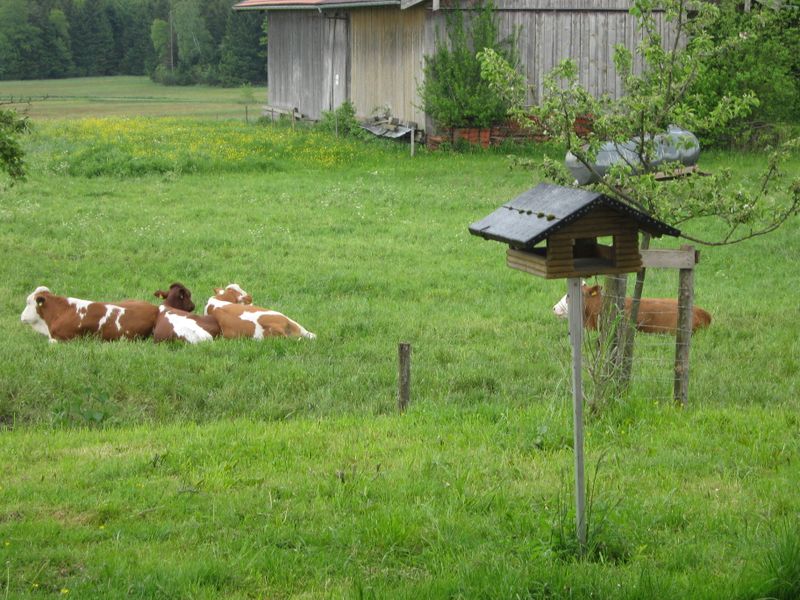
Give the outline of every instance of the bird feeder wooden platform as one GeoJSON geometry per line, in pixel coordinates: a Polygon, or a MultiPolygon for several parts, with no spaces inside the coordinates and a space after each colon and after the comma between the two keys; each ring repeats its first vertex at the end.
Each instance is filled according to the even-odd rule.
{"type": "Polygon", "coordinates": [[[640,271],[642,267],[642,258],[639,249],[638,231],[645,231],[655,238],[664,235],[679,236],[680,231],[611,197],[595,192],[546,184],[541,184],[505,204],[483,219],[471,225],[469,229],[472,234],[508,244],[507,263],[509,267],[549,279],[578,277],[583,278],[599,274],[620,274],[640,271]],[[605,243],[599,238],[610,238],[611,244],[605,243]]]}

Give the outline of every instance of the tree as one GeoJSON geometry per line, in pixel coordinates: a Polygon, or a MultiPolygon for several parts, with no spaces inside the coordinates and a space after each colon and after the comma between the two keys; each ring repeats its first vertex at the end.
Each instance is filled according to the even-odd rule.
{"type": "Polygon", "coordinates": [[[173,25],[176,35],[179,65],[184,68],[204,62],[210,55],[213,47],[211,37],[200,12],[198,4],[193,0],[179,0],[173,4],[173,25]]]}
{"type": "Polygon", "coordinates": [[[221,54],[219,66],[220,82],[224,85],[234,86],[245,83],[262,82],[266,80],[266,52],[261,42],[264,17],[258,13],[252,12],[238,13],[230,12],[225,34],[221,46],[221,54]]]}
{"type": "MultiPolygon", "coordinates": [[[[640,71],[634,68],[634,53],[623,47],[616,48],[614,61],[624,92],[618,99],[592,97],[578,82],[575,62],[565,61],[546,77],[543,102],[531,111],[525,109],[526,82],[511,65],[491,49],[480,52],[483,75],[512,106],[511,113],[523,126],[531,125],[531,112],[545,132],[562,141],[575,158],[596,176],[597,182],[591,186],[681,229],[683,238],[702,244],[717,245],[738,243],[775,230],[800,211],[800,179],[783,186],[781,164],[787,152],[800,146],[796,140],[770,154],[767,168],[756,191],[731,189],[729,172],[704,177],[694,176],[657,182],[656,171],[670,169],[670,165],[657,164],[659,137],[673,123],[690,130],[718,131],[736,119],[748,115],[759,101],[750,90],[735,96],[723,96],[700,112],[689,93],[692,85],[724,55],[749,37],[737,34],[721,41],[712,35],[720,10],[710,2],[692,2],[690,11],[688,0],[634,0],[632,11],[643,37],[635,52],[643,65],[640,71]],[[635,157],[617,162],[605,177],[593,165],[600,146],[607,141],[617,145],[633,144],[635,157]],[[692,223],[710,218],[722,222],[721,236],[708,239],[692,231],[692,223]],[[674,29],[672,40],[664,40],[657,30],[654,9],[662,8],[674,29]],[[593,126],[585,138],[578,137],[575,128],[576,118],[589,116],[593,126]]],[[[547,175],[565,185],[572,181],[561,165],[548,160],[544,165],[547,175]]],[[[635,322],[645,278],[644,270],[637,275],[630,321],[635,322]]],[[[650,244],[646,234],[642,241],[643,248],[650,244]]]]}
{"type": "Polygon", "coordinates": [[[75,7],[70,16],[71,49],[77,73],[82,76],[93,76],[110,74],[114,72],[115,54],[115,47],[112,28],[108,16],[104,0],[86,0],[83,4],[75,7]]]}
{"type": "Polygon", "coordinates": [[[156,55],[158,64],[171,70],[174,68],[174,63],[172,49],[171,31],[168,23],[162,19],[155,19],[152,23],[150,31],[150,36],[156,55]]]}
{"type": "Polygon", "coordinates": [[[0,79],[29,79],[41,77],[42,49],[42,31],[30,22],[32,7],[24,0],[6,0],[0,4],[0,79]]]}
{"type": "Polygon", "coordinates": [[[720,0],[719,13],[711,32],[713,41],[721,43],[732,36],[740,37],[739,43],[725,46],[714,64],[703,65],[689,90],[689,95],[698,111],[708,110],[724,96],[740,96],[749,91],[753,92],[760,101],[751,114],[721,131],[700,131],[701,139],[715,144],[757,145],[775,140],[776,125],[784,122],[800,120],[800,2],[796,0],[771,5],[754,2],[750,11],[742,11],[739,0],[720,0]]]}
{"type": "Polygon", "coordinates": [[[481,76],[481,67],[474,50],[487,48],[491,49],[508,64],[515,66],[518,61],[515,34],[508,40],[500,40],[493,1],[488,0],[483,4],[477,5],[468,19],[459,7],[446,14],[447,30],[446,39],[438,39],[433,56],[426,56],[423,70],[424,80],[419,90],[423,110],[441,127],[486,127],[507,118],[508,104],[481,76]]]}
{"type": "Polygon", "coordinates": [[[19,142],[19,136],[28,130],[28,122],[26,118],[20,116],[13,110],[0,108],[0,171],[4,172],[10,177],[12,185],[15,181],[23,180],[26,175],[24,159],[24,153],[19,142]]]}
{"type": "Polygon", "coordinates": [[[69,21],[64,11],[59,8],[53,8],[47,15],[46,26],[43,33],[43,40],[45,47],[42,53],[46,56],[47,72],[46,77],[64,77],[69,76],[74,68],[70,46],[70,38],[69,21]]]}

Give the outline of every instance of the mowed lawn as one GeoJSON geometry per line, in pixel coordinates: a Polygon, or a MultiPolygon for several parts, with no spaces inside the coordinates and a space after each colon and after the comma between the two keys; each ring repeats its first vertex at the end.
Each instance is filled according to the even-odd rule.
{"type": "Polygon", "coordinates": [[[186,116],[211,119],[255,119],[260,113],[260,106],[266,102],[266,87],[224,88],[201,85],[185,86],[164,86],[153,83],[148,77],[124,76],[50,80],[0,81],[0,102],[6,103],[36,119],[53,119],[115,116],[186,116]]]}
{"type": "MultiPolygon", "coordinates": [[[[591,487],[591,558],[578,561],[573,552],[571,417],[566,323],[553,318],[550,307],[565,292],[565,282],[539,279],[505,267],[503,246],[468,235],[468,225],[540,180],[535,173],[511,169],[503,153],[409,155],[401,146],[346,141],[278,128],[197,122],[194,131],[261,151],[269,160],[196,149],[190,161],[170,137],[175,121],[163,121],[163,154],[145,153],[111,121],[97,124],[41,124],[29,142],[31,178],[0,195],[0,336],[0,460],[4,466],[0,486],[0,591],[8,597],[145,598],[794,598],[800,583],[800,463],[798,308],[795,271],[800,242],[797,218],[775,233],[737,246],[703,249],[696,275],[696,303],[713,313],[713,325],[693,338],[689,408],[676,408],[670,401],[671,338],[640,338],[641,364],[631,393],[587,417],[587,457],[591,487]],[[318,335],[317,341],[220,341],[200,346],[84,340],[54,345],[18,321],[27,295],[40,284],[62,294],[101,300],[146,298],[176,280],[188,285],[201,305],[215,287],[236,281],[260,304],[284,312],[318,335]],[[406,414],[396,412],[397,344],[402,340],[413,344],[412,401],[406,414]],[[112,130],[119,155],[105,162],[90,148],[112,130]],[[141,162],[137,174],[126,173],[126,156],[141,162]]],[[[752,186],[765,158],[758,154],[707,153],[703,169],[732,168],[742,186],[752,186]]],[[[675,291],[675,274],[650,271],[647,294],[661,297],[675,291]]],[[[713,235],[713,225],[704,223],[692,232],[713,235]]],[[[153,122],[131,124],[138,137],[153,122]]],[[[192,144],[192,136],[177,128],[175,135],[192,144]]],[[[800,173],[800,156],[788,168],[800,173]]]]}

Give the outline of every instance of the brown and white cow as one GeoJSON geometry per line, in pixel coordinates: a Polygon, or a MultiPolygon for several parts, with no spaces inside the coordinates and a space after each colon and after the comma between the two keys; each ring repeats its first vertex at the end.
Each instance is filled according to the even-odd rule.
{"type": "MultiPolygon", "coordinates": [[[[663,333],[676,334],[678,318],[678,301],[673,298],[642,298],[637,318],[636,329],[646,333],[663,333]]],[[[602,289],[600,285],[588,286],[582,285],[584,309],[584,327],[593,330],[597,329],[598,317],[602,309],[602,289]]],[[[692,326],[692,332],[709,326],[712,319],[710,314],[705,310],[699,307],[693,307],[692,326]]],[[[566,318],[568,313],[568,300],[566,294],[553,308],[554,314],[561,318],[566,318]]],[[[625,300],[625,311],[629,317],[631,310],[632,298],[628,297],[625,300]]]]}
{"type": "Polygon", "coordinates": [[[155,291],[153,295],[164,299],[162,305],[158,307],[159,313],[154,327],[153,336],[155,342],[177,340],[195,343],[212,340],[220,334],[220,328],[216,320],[211,316],[191,314],[195,307],[191,297],[191,292],[179,282],[172,284],[167,292],[160,290],[155,291]]]}
{"type": "Polygon", "coordinates": [[[208,316],[215,307],[230,304],[252,305],[252,296],[241,288],[238,284],[233,283],[223,288],[214,288],[215,295],[209,298],[204,309],[204,314],[208,316]]]}
{"type": "Polygon", "coordinates": [[[207,314],[212,315],[219,323],[223,336],[227,338],[234,338],[245,337],[259,340],[269,337],[289,337],[311,339],[315,339],[316,335],[303,327],[298,323],[279,312],[251,305],[252,297],[236,284],[230,284],[225,288],[215,288],[215,295],[209,299],[205,309],[207,314]]]}
{"type": "Polygon", "coordinates": [[[54,295],[47,287],[39,286],[27,298],[27,304],[21,315],[21,321],[30,325],[36,331],[48,337],[50,342],[63,341],[84,336],[96,336],[107,341],[126,339],[144,338],[152,333],[158,313],[158,308],[149,302],[130,300],[113,303],[98,302],[54,295]]]}

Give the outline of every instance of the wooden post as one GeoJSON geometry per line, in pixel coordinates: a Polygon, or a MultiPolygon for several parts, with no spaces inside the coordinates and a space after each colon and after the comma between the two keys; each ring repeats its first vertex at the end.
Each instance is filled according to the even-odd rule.
{"type": "Polygon", "coordinates": [[[412,158],[415,154],[415,130],[413,127],[411,130],[410,153],[410,154],[412,158]]]}
{"type": "Polygon", "coordinates": [[[410,391],[411,349],[411,344],[400,342],[398,348],[398,366],[399,370],[398,387],[398,408],[400,412],[404,412],[410,400],[410,391]]]}
{"type": "Polygon", "coordinates": [[[569,332],[572,349],[572,378],[573,400],[574,434],[576,521],[576,529],[577,537],[582,553],[585,548],[587,540],[585,505],[584,450],[583,417],[582,362],[581,358],[583,331],[583,304],[582,283],[580,278],[568,278],[568,310],[569,332]]]}
{"type": "MultiPolygon", "coordinates": [[[[685,407],[688,403],[689,365],[690,345],[692,333],[694,292],[693,286],[694,268],[680,268],[679,276],[678,319],[676,337],[675,373],[674,384],[674,400],[685,407]]],[[[690,251],[695,249],[691,246],[682,246],[681,250],[690,251]]]]}
{"type": "MultiPolygon", "coordinates": [[[[630,326],[625,328],[625,343],[623,347],[622,367],[622,371],[620,379],[621,386],[625,389],[629,385],[632,373],[635,333],[640,304],[647,269],[643,266],[641,270],[637,273],[636,280],[632,297],[631,309],[629,317],[630,326]]],[[[649,248],[651,237],[649,233],[643,232],[640,250],[646,250],[649,248]]]]}
{"type": "Polygon", "coordinates": [[[622,356],[626,338],[625,332],[628,322],[625,316],[625,299],[627,284],[627,274],[622,274],[605,276],[601,322],[600,341],[601,348],[606,349],[607,364],[604,368],[604,377],[611,378],[618,382],[622,373],[622,356]],[[607,336],[614,336],[610,341],[607,336]]]}

